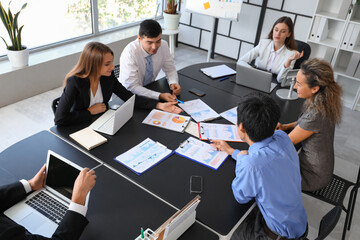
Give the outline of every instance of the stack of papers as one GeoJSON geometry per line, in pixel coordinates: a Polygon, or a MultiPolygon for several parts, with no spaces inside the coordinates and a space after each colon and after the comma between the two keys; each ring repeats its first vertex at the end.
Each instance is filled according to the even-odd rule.
{"type": "Polygon", "coordinates": [[[200,69],[204,74],[212,78],[217,78],[226,76],[236,74],[236,71],[224,64],[221,65],[210,67],[200,69]]]}
{"type": "Polygon", "coordinates": [[[74,133],[69,135],[71,138],[77,142],[82,146],[88,150],[90,150],[108,141],[107,140],[107,139],[89,127],[87,127],[74,133]]]}

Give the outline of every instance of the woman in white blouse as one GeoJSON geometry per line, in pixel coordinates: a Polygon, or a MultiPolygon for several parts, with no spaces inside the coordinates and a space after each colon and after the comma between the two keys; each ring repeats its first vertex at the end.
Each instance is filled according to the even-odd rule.
{"type": "Polygon", "coordinates": [[[286,76],[286,74],[289,70],[293,68],[295,61],[303,56],[303,50],[300,54],[297,50],[296,45],[294,38],[294,25],[290,17],[283,16],[276,21],[268,35],[268,39],[261,39],[258,45],[243,56],[237,62],[244,62],[249,63],[255,59],[255,67],[277,74],[277,81],[281,82],[282,78],[286,76]]]}

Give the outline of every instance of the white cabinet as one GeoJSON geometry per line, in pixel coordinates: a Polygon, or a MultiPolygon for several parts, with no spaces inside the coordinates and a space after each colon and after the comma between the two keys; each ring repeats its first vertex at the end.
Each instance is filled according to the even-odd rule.
{"type": "Polygon", "coordinates": [[[360,63],[360,6],[356,0],[318,0],[310,31],[308,37],[308,43],[311,47],[311,58],[317,57],[325,60],[331,63],[335,72],[335,79],[343,89],[343,94],[342,99],[345,106],[355,110],[360,110],[360,63]]]}

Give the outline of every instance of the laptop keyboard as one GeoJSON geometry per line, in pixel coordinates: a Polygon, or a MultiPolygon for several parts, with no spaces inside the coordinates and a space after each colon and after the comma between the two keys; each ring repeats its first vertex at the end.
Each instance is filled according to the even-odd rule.
{"type": "Polygon", "coordinates": [[[49,195],[42,191],[41,191],[33,197],[25,202],[25,203],[33,208],[57,224],[61,223],[60,222],[63,218],[66,212],[67,208],[66,206],[49,195]]]}
{"type": "Polygon", "coordinates": [[[95,130],[107,131],[111,131],[113,126],[113,122],[114,116],[115,115],[113,110],[108,110],[100,117],[94,122],[92,123],[90,127],[95,130]]]}

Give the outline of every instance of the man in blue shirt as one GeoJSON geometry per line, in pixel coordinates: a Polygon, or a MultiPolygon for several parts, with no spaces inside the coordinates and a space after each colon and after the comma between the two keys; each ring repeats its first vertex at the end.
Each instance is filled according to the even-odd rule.
{"type": "Polygon", "coordinates": [[[240,203],[246,203],[255,198],[257,206],[234,233],[231,239],[301,239],[306,237],[307,233],[307,216],[302,203],[301,186],[301,180],[298,155],[288,135],[282,131],[275,131],[275,129],[280,117],[280,108],[272,98],[263,94],[257,93],[246,96],[238,106],[237,111],[237,126],[240,137],[250,146],[248,150],[239,151],[232,148],[224,141],[213,140],[215,147],[219,150],[225,151],[233,157],[237,161],[236,166],[236,176],[232,184],[233,193],[236,199],[240,203]]]}

